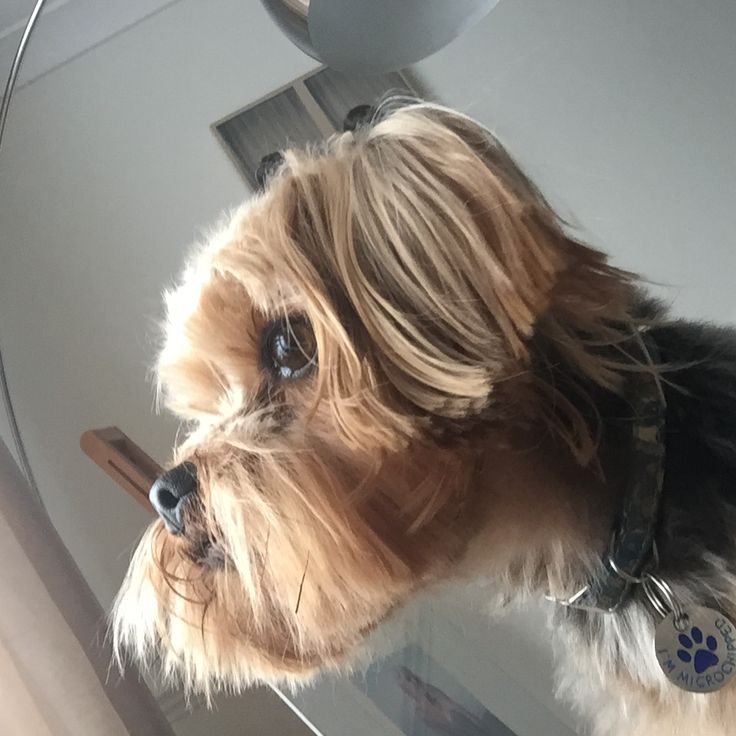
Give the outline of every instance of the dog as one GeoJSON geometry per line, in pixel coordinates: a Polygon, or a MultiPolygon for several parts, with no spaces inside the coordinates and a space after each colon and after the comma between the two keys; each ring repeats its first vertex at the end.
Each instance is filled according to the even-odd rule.
{"type": "Polygon", "coordinates": [[[465,115],[428,102],[379,106],[370,119],[310,150],[285,150],[259,193],[234,213],[190,259],[179,284],[166,293],[166,315],[156,371],[161,398],[188,428],[172,463],[150,492],[159,516],[141,540],[113,609],[112,632],[118,655],[160,665],[163,676],[208,694],[220,686],[238,690],[257,682],[297,686],[325,670],[346,671],[365,653],[367,638],[420,593],[453,579],[489,585],[498,604],[551,596],[551,629],[558,653],[558,686],[597,735],[736,734],[736,690],[728,684],[736,607],[736,333],[728,328],[676,320],[645,291],[639,278],[610,264],[603,254],[575,237],[492,134],[465,115]],[[658,632],[669,625],[676,640],[668,654],[658,632]],[[690,656],[698,670],[671,681],[690,656]],[[715,619],[701,624],[704,609],[715,619]]]}

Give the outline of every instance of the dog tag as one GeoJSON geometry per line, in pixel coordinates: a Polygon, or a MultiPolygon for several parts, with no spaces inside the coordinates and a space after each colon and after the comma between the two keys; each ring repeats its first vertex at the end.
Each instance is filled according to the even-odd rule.
{"type": "Polygon", "coordinates": [[[679,688],[694,693],[709,693],[722,689],[736,674],[736,626],[721,612],[706,608],[693,608],[678,614],[671,612],[657,625],[655,637],[656,657],[666,677],[679,688]]]}

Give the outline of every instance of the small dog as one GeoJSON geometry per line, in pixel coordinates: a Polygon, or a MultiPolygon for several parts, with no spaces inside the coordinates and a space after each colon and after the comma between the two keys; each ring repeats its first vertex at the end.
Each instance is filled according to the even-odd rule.
{"type": "Polygon", "coordinates": [[[191,428],[173,463],[150,492],[159,516],[139,545],[113,611],[115,646],[199,691],[264,682],[298,685],[325,669],[347,669],[364,649],[366,636],[421,591],[448,580],[489,581],[501,602],[551,595],[560,687],[599,735],[736,734],[736,691],[725,682],[734,668],[728,617],[736,618],[736,333],[727,329],[673,320],[643,292],[635,277],[608,264],[605,256],[576,239],[491,133],[466,116],[426,102],[379,107],[371,123],[335,136],[317,150],[288,150],[261,193],[239,210],[191,260],[178,287],[166,294],[167,317],[157,373],[165,403],[191,428]],[[724,688],[709,694],[685,691],[667,677],[690,658],[696,670],[680,676],[690,690],[724,688]],[[676,628],[677,653],[665,654],[659,631],[668,621],[676,628]],[[718,631],[704,631],[700,606],[711,610],[718,631]]]}

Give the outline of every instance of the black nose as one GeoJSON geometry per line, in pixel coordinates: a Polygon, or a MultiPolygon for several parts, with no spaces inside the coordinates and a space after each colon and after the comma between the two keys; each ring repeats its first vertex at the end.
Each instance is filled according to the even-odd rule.
{"type": "Polygon", "coordinates": [[[160,476],[153,485],[149,493],[149,500],[171,534],[181,534],[184,530],[184,510],[188,502],[192,500],[197,491],[197,478],[195,465],[186,461],[160,476]]]}

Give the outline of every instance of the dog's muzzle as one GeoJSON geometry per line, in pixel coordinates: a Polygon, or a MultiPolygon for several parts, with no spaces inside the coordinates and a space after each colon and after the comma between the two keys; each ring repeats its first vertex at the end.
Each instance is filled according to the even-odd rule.
{"type": "Polygon", "coordinates": [[[184,533],[184,512],[188,504],[197,497],[198,486],[196,468],[192,463],[186,462],[177,466],[160,476],[151,487],[149,494],[149,499],[156,512],[163,521],[167,529],[171,534],[178,535],[184,533]]]}

